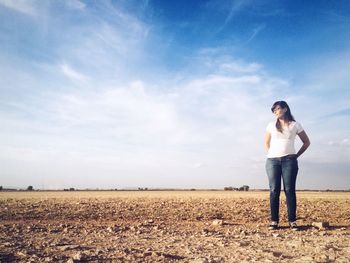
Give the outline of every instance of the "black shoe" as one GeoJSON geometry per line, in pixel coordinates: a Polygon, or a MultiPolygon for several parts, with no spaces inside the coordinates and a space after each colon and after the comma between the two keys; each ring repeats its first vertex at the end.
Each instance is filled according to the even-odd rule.
{"type": "Polygon", "coordinates": [[[278,222],[274,221],[272,221],[269,226],[268,229],[270,230],[274,230],[278,229],[278,222]]]}
{"type": "Polygon", "coordinates": [[[294,231],[298,231],[299,229],[298,225],[297,224],[295,220],[294,222],[290,222],[289,224],[291,229],[294,231]]]}

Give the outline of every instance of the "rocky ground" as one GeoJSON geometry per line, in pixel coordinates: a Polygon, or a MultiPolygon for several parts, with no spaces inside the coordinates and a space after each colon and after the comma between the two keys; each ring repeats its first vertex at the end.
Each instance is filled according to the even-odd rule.
{"type": "Polygon", "coordinates": [[[282,199],[281,216],[282,225],[279,230],[269,231],[266,226],[269,218],[268,192],[263,192],[259,195],[239,195],[219,192],[175,194],[171,192],[159,195],[145,192],[137,195],[120,193],[106,197],[75,196],[57,192],[57,196],[38,193],[34,197],[29,194],[23,197],[1,193],[0,198],[0,262],[160,262],[350,262],[350,193],[328,198],[319,193],[310,198],[305,194],[298,198],[298,221],[302,231],[294,232],[287,227],[285,205],[282,199]],[[329,227],[323,227],[314,222],[329,222],[329,227]]]}

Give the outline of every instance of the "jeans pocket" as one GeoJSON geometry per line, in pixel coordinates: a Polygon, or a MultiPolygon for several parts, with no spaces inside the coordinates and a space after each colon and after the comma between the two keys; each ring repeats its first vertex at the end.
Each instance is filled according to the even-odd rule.
{"type": "Polygon", "coordinates": [[[287,155],[286,158],[288,160],[297,160],[297,155],[295,154],[289,154],[291,155],[287,155]]]}

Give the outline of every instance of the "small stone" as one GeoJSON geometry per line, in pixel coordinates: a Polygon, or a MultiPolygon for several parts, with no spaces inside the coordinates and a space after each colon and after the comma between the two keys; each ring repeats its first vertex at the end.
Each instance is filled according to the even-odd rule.
{"type": "Polygon", "coordinates": [[[73,256],[73,260],[81,260],[82,259],[82,255],[81,252],[78,252],[73,256]]]}
{"type": "Polygon", "coordinates": [[[306,256],[299,258],[299,260],[297,261],[304,262],[313,262],[314,260],[314,258],[310,256],[306,256]]]}
{"type": "Polygon", "coordinates": [[[207,229],[205,228],[202,230],[202,234],[208,234],[210,231],[207,229]]]}
{"type": "Polygon", "coordinates": [[[218,219],[214,219],[216,220],[213,220],[212,225],[216,226],[223,225],[223,220],[218,219]]]}
{"type": "Polygon", "coordinates": [[[204,218],[202,214],[198,214],[196,217],[196,220],[200,221],[201,220],[204,218]]]}
{"type": "Polygon", "coordinates": [[[205,258],[198,258],[196,259],[193,260],[189,262],[191,263],[208,263],[208,260],[205,258]]]}
{"type": "Polygon", "coordinates": [[[61,246],[57,247],[60,249],[58,250],[64,251],[68,250],[70,247],[67,245],[63,245],[65,246],[61,246]]]}
{"type": "Polygon", "coordinates": [[[317,228],[319,229],[322,229],[326,228],[330,226],[329,223],[329,222],[322,221],[320,222],[314,222],[313,221],[312,226],[317,228]]]}
{"type": "Polygon", "coordinates": [[[152,251],[147,251],[143,253],[143,257],[153,256],[152,255],[153,252],[152,251]]]}
{"type": "Polygon", "coordinates": [[[22,257],[26,257],[27,255],[26,251],[20,251],[16,253],[17,256],[22,257]]]}
{"type": "Polygon", "coordinates": [[[272,254],[273,256],[278,257],[282,256],[282,252],[278,251],[273,251],[272,254]]]}
{"type": "Polygon", "coordinates": [[[247,241],[240,241],[239,244],[240,247],[248,246],[249,244],[249,242],[247,241]]]}
{"type": "Polygon", "coordinates": [[[112,227],[108,227],[106,230],[111,233],[114,232],[114,231],[112,227]]]}
{"type": "Polygon", "coordinates": [[[152,251],[151,256],[153,257],[157,257],[161,255],[161,253],[160,252],[152,251]]]}
{"type": "Polygon", "coordinates": [[[272,234],[274,238],[280,237],[282,236],[278,233],[274,233],[272,234]]]}

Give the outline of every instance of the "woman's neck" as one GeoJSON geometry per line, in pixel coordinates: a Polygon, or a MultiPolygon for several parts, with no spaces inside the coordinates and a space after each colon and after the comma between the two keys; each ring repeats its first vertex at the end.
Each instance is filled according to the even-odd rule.
{"type": "Polygon", "coordinates": [[[283,126],[288,126],[289,125],[289,121],[285,118],[279,118],[278,120],[281,124],[283,126]]]}

